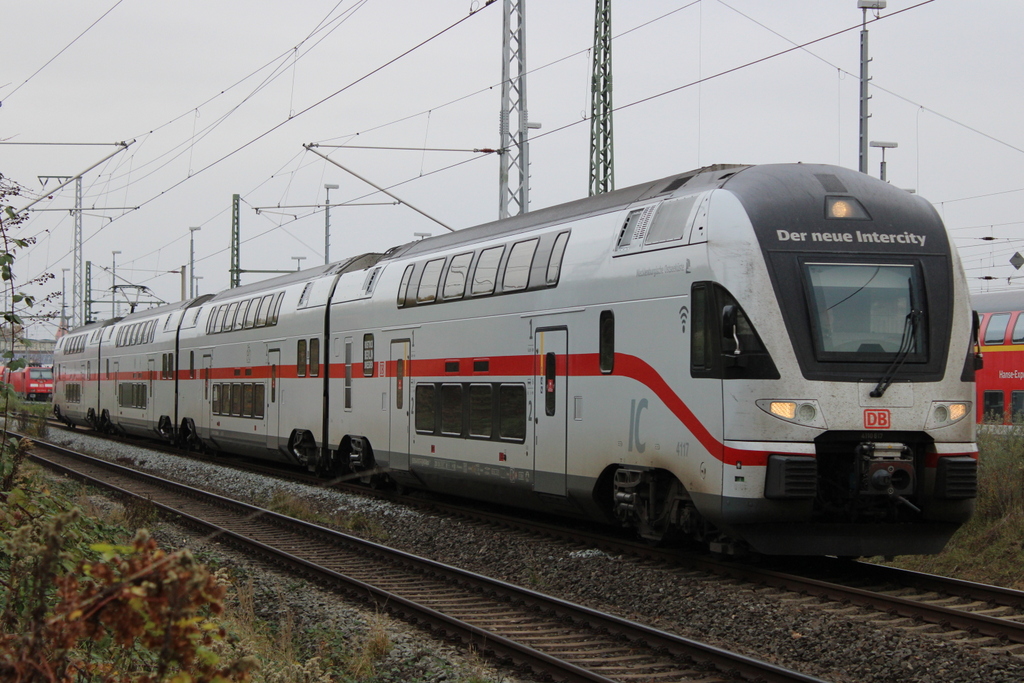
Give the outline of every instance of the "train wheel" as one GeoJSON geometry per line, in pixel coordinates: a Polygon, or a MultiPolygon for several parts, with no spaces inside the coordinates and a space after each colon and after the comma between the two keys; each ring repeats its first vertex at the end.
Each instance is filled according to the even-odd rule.
{"type": "Polygon", "coordinates": [[[682,512],[687,508],[688,494],[675,476],[664,470],[636,470],[624,468],[615,472],[614,481],[615,513],[625,525],[634,527],[641,538],[655,544],[660,544],[683,536],[681,526],[682,512]]]}
{"type": "Polygon", "coordinates": [[[314,437],[308,430],[294,430],[289,440],[289,449],[299,464],[304,465],[311,473],[319,473],[322,466],[314,437]]]}

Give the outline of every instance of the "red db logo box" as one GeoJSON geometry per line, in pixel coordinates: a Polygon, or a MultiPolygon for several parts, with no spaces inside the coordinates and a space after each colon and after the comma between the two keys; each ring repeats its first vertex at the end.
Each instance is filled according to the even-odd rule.
{"type": "Polygon", "coordinates": [[[891,417],[889,409],[864,409],[864,427],[867,429],[887,429],[891,428],[891,417]]]}

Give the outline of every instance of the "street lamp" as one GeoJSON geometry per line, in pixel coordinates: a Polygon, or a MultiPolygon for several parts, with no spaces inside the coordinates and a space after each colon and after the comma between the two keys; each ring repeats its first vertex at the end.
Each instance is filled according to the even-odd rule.
{"type": "Polygon", "coordinates": [[[291,256],[292,259],[297,261],[296,273],[297,272],[302,269],[301,268],[301,260],[303,260],[307,257],[303,256],[291,256]]]}
{"type": "Polygon", "coordinates": [[[325,216],[325,265],[329,265],[330,231],[330,190],[334,189],[335,190],[339,189],[339,185],[335,184],[325,184],[324,187],[326,191],[325,216]]]}
{"type": "Polygon", "coordinates": [[[876,141],[871,141],[870,146],[874,148],[880,148],[882,151],[882,158],[880,168],[880,178],[882,181],[886,181],[886,173],[885,150],[898,147],[898,143],[894,142],[876,141]]]}
{"type": "Polygon", "coordinates": [[[189,273],[189,298],[196,298],[196,279],[194,272],[194,248],[195,232],[201,230],[201,227],[190,227],[190,250],[189,273]]]}
{"type": "Polygon", "coordinates": [[[867,174],[868,145],[868,83],[869,79],[868,74],[868,32],[866,28],[866,14],[869,9],[878,10],[885,9],[888,0],[858,0],[858,8],[862,9],[862,30],[860,34],[861,58],[860,83],[860,124],[859,147],[859,172],[867,174]]]}
{"type": "Polygon", "coordinates": [[[116,255],[121,254],[121,250],[112,250],[112,313],[112,317],[117,317],[116,286],[116,255]]]}

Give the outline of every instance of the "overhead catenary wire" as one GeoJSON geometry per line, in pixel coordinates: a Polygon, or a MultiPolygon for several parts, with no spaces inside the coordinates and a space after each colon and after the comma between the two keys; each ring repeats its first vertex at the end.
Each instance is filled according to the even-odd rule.
{"type": "MultiPolygon", "coordinates": [[[[647,101],[651,99],[654,99],[654,97],[658,97],[666,95],[693,84],[686,84],[688,85],[681,86],[677,88],[663,92],[651,97],[636,101],[629,104],[618,107],[617,109],[623,109],[640,103],[644,101],[647,101]]],[[[752,62],[749,63],[738,68],[743,68],[741,67],[744,66],[749,66],[758,63],[762,62],[765,59],[771,58],[772,56],[776,56],[790,52],[788,51],[790,50],[779,53],[777,53],[766,58],[752,62]]],[[[729,73],[733,71],[735,71],[735,69],[731,69],[731,70],[724,72],[720,74],[716,74],[700,80],[703,81],[701,82],[726,74],[724,73],[729,73]]],[[[809,45],[811,44],[832,36],[833,35],[838,35],[838,33],[834,34],[831,34],[822,38],[803,44],[804,46],[809,45]]],[[[537,136],[533,139],[537,139],[544,136],[549,135],[558,131],[549,131],[545,133],[537,136]]],[[[913,7],[905,9],[906,10],[901,10],[901,12],[907,11],[909,9],[920,6],[932,1],[933,0],[927,0],[927,2],[923,2],[918,4],[913,7]]],[[[165,192],[175,188],[182,183],[178,183],[167,189],[165,192]]],[[[851,27],[851,29],[847,29],[845,30],[850,30],[854,28],[859,28],[859,24],[855,27],[851,27]]],[[[886,18],[890,16],[892,16],[896,13],[882,17],[881,17],[882,18],[886,18]]],[[[562,130],[569,127],[570,126],[565,126],[558,130],[562,130]]],[[[201,172],[207,168],[209,168],[209,165],[205,168],[200,170],[199,172],[201,172]]],[[[280,127],[284,122],[283,122],[274,128],[280,127]]],[[[247,144],[249,144],[260,138],[255,138],[254,140],[249,143],[247,144]]],[[[239,148],[239,150],[235,150],[236,152],[243,148],[239,148]]],[[[355,148],[355,145],[351,147],[355,148]]],[[[175,242],[171,242],[172,245],[175,242]]],[[[215,163],[213,164],[217,163],[219,162],[213,162],[215,163]]],[[[675,10],[673,11],[677,11],[679,10],[675,10]]],[[[268,133],[270,132],[272,131],[268,131],[268,133]]],[[[174,241],[178,241],[180,240],[176,240],[174,241]]],[[[222,214],[217,214],[220,215],[222,214]]]]}
{"type": "MultiPolygon", "coordinates": [[[[496,0],[487,0],[483,6],[462,17],[394,57],[335,91],[283,120],[192,174],[178,181],[159,193],[139,203],[139,210],[164,195],[257,142],[299,117],[309,112],[371,77],[459,26],[493,4],[496,0]]],[[[92,234],[83,241],[88,242],[118,219],[115,219],[92,234]]],[[[68,252],[60,258],[67,257],[68,252]]]]}

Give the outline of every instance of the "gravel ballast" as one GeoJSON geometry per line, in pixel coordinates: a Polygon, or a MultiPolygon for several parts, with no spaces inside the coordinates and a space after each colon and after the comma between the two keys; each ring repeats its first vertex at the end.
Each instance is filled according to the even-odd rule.
{"type": "MultiPolygon", "coordinates": [[[[569,548],[563,543],[428,514],[396,504],[244,472],[205,461],[156,452],[83,434],[51,431],[53,442],[114,461],[127,462],[162,476],[258,505],[284,494],[303,500],[321,514],[340,520],[357,514],[387,534],[386,544],[405,551],[524,586],[828,680],[848,682],[954,682],[1017,683],[1024,680],[1024,658],[985,650],[947,637],[887,625],[877,614],[749,587],[731,581],[654,565],[592,549],[569,548]]],[[[334,623],[333,617],[319,616],[318,609],[337,610],[340,616],[354,609],[337,597],[311,587],[287,592],[294,614],[309,615],[310,623],[334,623]]],[[[410,642],[413,651],[429,640],[437,661],[458,661],[459,650],[432,640],[421,631],[391,621],[394,643],[410,642]]],[[[419,680],[459,680],[476,675],[492,681],[526,680],[498,670],[479,673],[481,662],[473,656],[466,657],[459,674],[449,668],[419,680]]],[[[296,582],[273,571],[252,569],[264,582],[296,582]]],[[[165,538],[171,546],[185,542],[183,535],[165,538]]]]}

